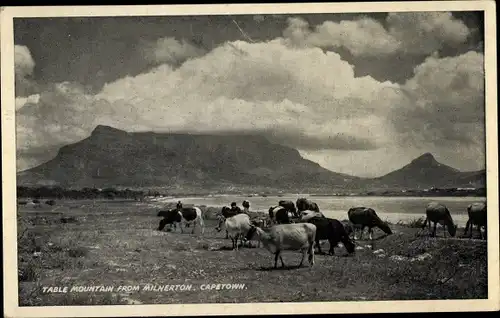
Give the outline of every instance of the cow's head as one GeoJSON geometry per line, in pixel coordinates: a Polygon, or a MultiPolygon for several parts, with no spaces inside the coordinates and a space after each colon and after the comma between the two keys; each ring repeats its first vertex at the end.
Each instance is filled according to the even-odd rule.
{"type": "Polygon", "coordinates": [[[257,230],[256,226],[252,224],[250,227],[250,228],[245,236],[245,238],[247,241],[252,240],[255,235],[257,231],[257,230]]]}
{"type": "Polygon", "coordinates": [[[217,232],[220,232],[222,229],[222,227],[225,222],[226,218],[221,214],[220,213],[217,217],[218,223],[215,229],[216,229],[217,232]]]}

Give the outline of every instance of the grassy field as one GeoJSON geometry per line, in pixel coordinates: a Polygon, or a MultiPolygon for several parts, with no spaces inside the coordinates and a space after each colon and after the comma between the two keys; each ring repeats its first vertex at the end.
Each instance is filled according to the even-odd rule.
{"type": "MultiPolygon", "coordinates": [[[[316,255],[316,264],[312,267],[297,268],[301,254],[286,251],[283,256],[287,268],[274,270],[274,257],[265,249],[244,247],[237,251],[230,250],[231,241],[224,239],[225,233],[215,231],[215,221],[206,219],[206,229],[203,237],[199,233],[161,232],[156,230],[160,219],[156,215],[158,209],[145,202],[116,201],[58,201],[57,205],[38,208],[19,207],[18,226],[19,306],[78,305],[249,302],[329,301],[487,298],[487,247],[485,241],[442,237],[442,232],[438,227],[438,237],[417,236],[417,224],[391,224],[394,234],[385,238],[379,230],[375,230],[375,237],[380,237],[371,249],[368,241],[357,241],[356,255],[348,256],[342,246],[335,249],[336,256],[316,255]],[[69,292],[63,293],[43,292],[43,287],[56,286],[60,287],[85,286],[90,285],[114,286],[113,292],[69,292]],[[192,284],[191,291],[143,291],[145,284],[159,285],[192,284]],[[201,290],[201,284],[245,284],[245,289],[215,290],[201,290]],[[118,286],[139,286],[139,290],[129,291],[118,290],[118,286]]],[[[324,242],[324,250],[328,249],[328,242],[324,242]]],[[[464,232],[459,228],[458,236],[464,232]]],[[[207,215],[217,210],[211,209],[207,215]]]]}

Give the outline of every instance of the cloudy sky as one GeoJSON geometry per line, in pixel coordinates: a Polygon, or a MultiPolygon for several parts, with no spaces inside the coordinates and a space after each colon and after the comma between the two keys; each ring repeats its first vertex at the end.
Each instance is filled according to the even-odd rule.
{"type": "Polygon", "coordinates": [[[438,161],[465,171],[481,169],[485,167],[483,12],[417,12],[411,13],[199,16],[167,17],[24,18],[14,20],[18,170],[30,168],[54,157],[59,147],[86,138],[98,123],[129,131],[248,132],[263,134],[272,141],[297,148],[303,156],[333,171],[368,177],[379,176],[401,167],[425,152],[432,152],[438,161]]]}

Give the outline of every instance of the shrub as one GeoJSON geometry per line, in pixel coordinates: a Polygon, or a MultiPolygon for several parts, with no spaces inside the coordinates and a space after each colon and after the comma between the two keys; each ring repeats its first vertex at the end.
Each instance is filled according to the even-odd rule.
{"type": "Polygon", "coordinates": [[[425,218],[421,217],[420,218],[409,220],[411,221],[405,222],[399,221],[397,224],[401,226],[404,226],[412,228],[422,228],[424,225],[425,218]]]}

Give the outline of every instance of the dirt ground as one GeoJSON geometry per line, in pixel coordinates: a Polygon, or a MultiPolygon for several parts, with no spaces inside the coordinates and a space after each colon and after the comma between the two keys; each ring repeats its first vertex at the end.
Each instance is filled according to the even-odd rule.
{"type": "MultiPolygon", "coordinates": [[[[146,202],[116,201],[58,201],[57,205],[38,208],[18,207],[18,236],[19,306],[135,304],[212,303],[383,300],[436,299],[472,299],[487,298],[487,247],[485,241],[474,239],[443,238],[440,230],[436,239],[417,234],[421,229],[407,225],[391,225],[394,234],[386,237],[381,230],[375,230],[374,246],[370,248],[370,241],[357,241],[356,254],[349,256],[341,245],[335,249],[336,255],[316,255],[316,263],[312,268],[305,262],[303,268],[297,268],[301,255],[294,252],[284,252],[283,257],[286,267],[273,270],[274,256],[263,248],[243,247],[237,251],[231,250],[231,240],[224,239],[225,233],[215,231],[215,220],[206,220],[205,234],[186,232],[160,232],[156,230],[160,218],[156,216],[158,209],[148,206],[146,202]],[[144,290],[147,284],[155,286],[182,284],[187,290],[144,290]],[[98,291],[70,291],[73,286],[111,286],[114,290],[98,291]],[[218,284],[236,284],[229,290],[218,284]],[[137,286],[138,289],[129,290],[124,286],[137,286]],[[213,285],[213,289],[207,289],[206,284],[213,285]]],[[[325,241],[322,246],[327,252],[329,243],[325,241]]],[[[464,232],[459,228],[458,235],[464,232]]]]}

